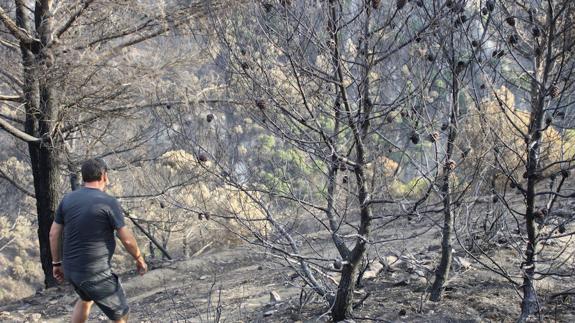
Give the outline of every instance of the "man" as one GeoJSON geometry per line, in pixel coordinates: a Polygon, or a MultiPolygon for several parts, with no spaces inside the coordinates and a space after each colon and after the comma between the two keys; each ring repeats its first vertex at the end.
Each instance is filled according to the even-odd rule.
{"type": "Polygon", "coordinates": [[[72,316],[72,323],[85,322],[88,318],[91,307],[94,302],[110,320],[116,322],[127,322],[129,310],[126,297],[118,277],[111,270],[111,259],[115,250],[114,230],[130,256],[134,257],[139,274],[143,275],[147,270],[147,266],[131,231],[125,226],[123,212],[117,200],[104,192],[109,182],[106,163],[100,159],[91,159],[84,162],[81,169],[84,186],[78,190],[68,193],[62,200],[58,208],[50,232],[50,240],[54,277],[61,283],[65,278],[71,282],[80,298],[76,303],[72,316]],[[62,244],[62,231],[65,239],[62,244]],[[63,249],[63,258],[60,256],[63,249]]]}

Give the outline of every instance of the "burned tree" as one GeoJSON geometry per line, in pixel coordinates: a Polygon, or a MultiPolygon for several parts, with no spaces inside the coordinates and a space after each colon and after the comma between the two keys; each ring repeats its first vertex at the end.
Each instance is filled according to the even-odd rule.
{"type": "Polygon", "coordinates": [[[354,303],[353,295],[367,249],[372,246],[373,222],[385,218],[374,213],[387,205],[406,200],[412,213],[421,190],[411,188],[391,194],[394,173],[399,167],[389,154],[404,156],[407,164],[414,162],[401,146],[410,145],[410,134],[418,128],[416,102],[409,97],[418,97],[429,80],[427,60],[405,54],[416,49],[411,46],[427,36],[441,12],[422,5],[398,6],[389,3],[365,1],[342,3],[338,1],[319,2],[310,7],[300,0],[288,6],[272,5],[245,7],[249,15],[238,17],[216,16],[220,43],[227,50],[217,54],[231,60],[231,64],[222,64],[228,74],[229,87],[234,89],[232,100],[241,109],[234,115],[225,113],[225,121],[230,128],[216,128],[213,136],[217,143],[210,147],[196,137],[184,136],[180,144],[188,150],[204,150],[214,157],[211,171],[234,189],[244,192],[259,206],[260,214],[254,219],[230,212],[219,217],[234,217],[256,241],[244,236],[246,240],[269,249],[298,273],[305,285],[324,298],[330,306],[333,320],[350,318],[354,303]],[[329,233],[332,245],[331,251],[305,254],[300,247],[301,243],[311,243],[299,233],[305,224],[329,233]],[[240,141],[231,148],[219,140],[235,138],[240,141]],[[296,221],[288,216],[290,208],[303,214],[296,221]],[[268,222],[265,233],[252,225],[262,221],[268,222]],[[247,129],[257,137],[251,138],[242,134],[247,129]],[[426,16],[422,13],[425,9],[433,12],[426,16]],[[384,169],[393,164],[396,169],[384,169]],[[262,26],[255,29],[245,26],[262,26]]]}
{"type": "MultiPolygon", "coordinates": [[[[145,108],[137,82],[141,80],[131,67],[122,60],[129,49],[157,36],[179,28],[185,29],[192,16],[205,14],[209,10],[221,8],[227,2],[215,3],[211,6],[202,2],[192,2],[184,6],[174,3],[161,8],[155,5],[136,2],[92,1],[16,1],[1,1],[0,12],[0,46],[7,55],[0,68],[0,102],[4,103],[19,116],[15,119],[0,115],[0,127],[17,138],[27,143],[34,181],[34,194],[36,201],[41,262],[45,276],[45,284],[48,288],[56,283],[52,276],[51,258],[48,246],[48,234],[58,202],[63,172],[75,173],[73,162],[68,158],[69,152],[76,145],[71,142],[87,133],[96,134],[95,143],[107,135],[106,129],[93,129],[89,127],[103,120],[110,120],[145,108]]],[[[106,150],[100,148],[99,154],[105,154],[106,150]]],[[[101,125],[105,127],[111,124],[104,121],[101,125]]],[[[144,140],[134,140],[141,144],[144,140]]]]}
{"type": "MultiPolygon", "coordinates": [[[[572,54],[574,43],[572,22],[575,7],[571,1],[538,2],[530,1],[523,5],[510,1],[499,1],[483,11],[494,23],[484,27],[488,35],[486,46],[479,55],[486,61],[482,71],[492,100],[483,100],[484,112],[492,111],[491,120],[495,117],[499,120],[486,126],[495,144],[493,151],[494,161],[502,179],[494,180],[494,191],[497,197],[502,199],[510,215],[517,224],[516,231],[525,235],[524,255],[520,267],[523,282],[519,284],[523,293],[520,322],[524,322],[532,315],[541,313],[541,301],[537,294],[535,282],[539,279],[561,273],[562,264],[554,262],[555,256],[547,255],[552,250],[546,250],[540,243],[558,239],[565,234],[565,224],[572,220],[553,218],[554,212],[563,199],[571,195],[564,192],[575,157],[571,148],[572,140],[569,134],[573,127],[572,100],[574,63],[572,54]],[[512,191],[522,197],[522,203],[513,202],[512,191]],[[502,132],[495,129],[498,123],[509,131],[502,132]]],[[[556,257],[563,255],[561,250],[556,257]]]]}

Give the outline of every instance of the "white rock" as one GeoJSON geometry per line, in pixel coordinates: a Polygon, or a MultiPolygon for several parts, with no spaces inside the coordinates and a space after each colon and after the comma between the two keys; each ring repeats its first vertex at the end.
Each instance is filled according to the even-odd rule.
{"type": "Polygon", "coordinates": [[[272,303],[276,303],[281,302],[281,297],[277,291],[271,291],[270,294],[270,302],[272,303]]]}
{"type": "Polygon", "coordinates": [[[465,258],[459,257],[455,257],[455,259],[454,259],[458,267],[462,270],[467,270],[471,268],[472,266],[470,261],[465,258]]]}
{"type": "Polygon", "coordinates": [[[384,267],[383,263],[382,265],[379,261],[375,261],[369,264],[368,270],[366,270],[363,276],[363,279],[372,279],[378,276],[381,271],[382,271],[384,267]]]}
{"type": "Polygon", "coordinates": [[[268,317],[272,315],[277,311],[275,310],[269,310],[271,311],[267,311],[263,313],[264,318],[265,317],[268,317]]]}
{"type": "Polygon", "coordinates": [[[42,317],[43,316],[39,313],[34,313],[30,315],[29,318],[32,322],[38,322],[42,317]]]}
{"type": "Polygon", "coordinates": [[[397,256],[393,255],[386,255],[388,256],[384,256],[381,260],[384,267],[388,270],[393,271],[395,267],[396,268],[399,267],[402,261],[397,256]]]}

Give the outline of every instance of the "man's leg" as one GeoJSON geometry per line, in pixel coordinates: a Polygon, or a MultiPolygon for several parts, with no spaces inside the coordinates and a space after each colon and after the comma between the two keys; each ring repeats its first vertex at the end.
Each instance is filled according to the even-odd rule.
{"type": "Polygon", "coordinates": [[[93,301],[83,301],[82,299],[78,299],[78,301],[76,302],[72,316],[72,323],[82,323],[86,322],[89,316],[90,311],[93,304],[93,301]]]}
{"type": "Polygon", "coordinates": [[[127,323],[128,319],[128,314],[124,316],[121,319],[113,321],[116,323],[127,323]]]}

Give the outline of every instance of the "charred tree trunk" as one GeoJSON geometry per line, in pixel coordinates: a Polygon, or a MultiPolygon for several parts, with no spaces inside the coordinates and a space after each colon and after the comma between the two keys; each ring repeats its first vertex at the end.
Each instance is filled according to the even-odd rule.
{"type": "Polygon", "coordinates": [[[348,125],[352,131],[356,155],[354,170],[357,188],[360,217],[359,228],[354,248],[344,258],[344,264],[342,269],[341,276],[332,310],[332,319],[337,322],[351,317],[353,308],[353,296],[358,274],[358,270],[365,253],[370,233],[372,216],[369,191],[365,173],[366,157],[367,153],[364,141],[368,133],[370,125],[370,116],[373,106],[370,99],[369,80],[370,65],[368,56],[369,42],[369,27],[371,8],[368,3],[364,3],[366,15],[363,27],[363,33],[362,56],[364,60],[364,65],[362,70],[361,99],[361,104],[362,115],[358,122],[352,114],[346,90],[342,85],[344,80],[338,46],[339,42],[336,23],[337,19],[336,3],[330,0],[330,22],[329,26],[335,45],[334,55],[337,77],[340,81],[339,89],[346,115],[348,125]]]}
{"type": "Polygon", "coordinates": [[[32,34],[39,35],[40,42],[25,43],[20,41],[24,80],[23,91],[25,98],[25,107],[26,111],[25,130],[29,135],[42,139],[41,143],[29,142],[28,147],[34,183],[38,225],[38,234],[41,263],[45,278],[45,287],[54,287],[57,283],[52,274],[52,259],[49,244],[49,233],[58,203],[58,192],[60,177],[57,154],[59,144],[52,136],[56,115],[53,100],[52,88],[49,77],[49,69],[52,64],[53,58],[48,45],[51,40],[52,18],[51,13],[51,1],[45,0],[35,2],[34,18],[36,33],[30,32],[32,28],[26,14],[27,10],[21,1],[16,1],[16,19],[18,26],[32,34]]]}
{"type": "Polygon", "coordinates": [[[534,108],[531,118],[529,133],[530,140],[526,140],[526,146],[528,150],[528,155],[526,167],[527,173],[526,214],[526,229],[528,237],[527,245],[525,255],[525,260],[523,264],[523,289],[522,312],[519,321],[522,322],[526,321],[529,316],[538,312],[539,308],[535,287],[534,278],[536,258],[537,238],[537,229],[535,224],[536,180],[536,176],[538,169],[539,159],[540,141],[542,136],[541,127],[542,129],[544,111],[542,103],[543,99],[540,95],[535,101],[534,108]]]}
{"type": "MultiPolygon", "coordinates": [[[[521,308],[521,315],[517,322],[525,322],[530,316],[539,312],[539,307],[534,278],[536,269],[538,236],[537,228],[535,223],[536,213],[536,198],[537,194],[536,187],[540,164],[541,144],[544,127],[545,111],[546,86],[549,80],[552,67],[555,59],[552,55],[552,45],[555,40],[556,26],[556,18],[554,14],[553,6],[550,2],[547,9],[548,36],[543,46],[547,46],[547,51],[544,57],[541,52],[532,58],[533,72],[530,91],[531,101],[531,114],[529,122],[528,132],[525,139],[527,155],[526,166],[527,180],[525,196],[526,202],[526,229],[528,238],[525,255],[525,260],[522,264],[523,274],[523,298],[521,308]]],[[[544,215],[542,209],[539,214],[544,215]]]]}
{"type": "Polygon", "coordinates": [[[336,296],[332,310],[332,318],[335,322],[343,320],[351,317],[353,308],[353,294],[357,279],[359,266],[364,256],[366,249],[371,226],[371,209],[364,170],[362,165],[365,160],[363,143],[360,141],[357,148],[358,156],[358,165],[355,170],[356,178],[359,190],[360,214],[360,224],[355,246],[349,254],[349,258],[345,259],[341,274],[341,278],[338,287],[336,296]]]}
{"type": "Polygon", "coordinates": [[[332,311],[332,317],[334,322],[345,320],[347,318],[351,317],[353,306],[352,307],[353,293],[357,276],[357,272],[358,264],[346,263],[343,267],[341,273],[341,278],[338,287],[337,292],[332,311]]]}
{"type": "MultiPolygon", "coordinates": [[[[452,206],[452,190],[450,181],[454,170],[455,164],[452,160],[455,145],[455,141],[457,137],[459,109],[458,96],[459,98],[459,83],[457,70],[459,69],[454,56],[452,56],[452,101],[448,134],[446,155],[443,167],[443,174],[441,191],[443,203],[443,207],[444,221],[442,231],[441,258],[435,273],[435,279],[430,291],[430,301],[440,301],[441,299],[445,284],[448,279],[452,261],[452,240],[454,221],[454,216],[452,206]]],[[[454,46],[452,37],[452,47],[454,46]]]]}
{"type": "Polygon", "coordinates": [[[50,230],[58,203],[59,172],[54,151],[49,147],[43,146],[41,147],[29,147],[31,156],[34,156],[32,166],[34,177],[34,184],[36,200],[38,225],[38,234],[42,267],[45,275],[45,287],[51,287],[56,286],[57,282],[52,275],[52,259],[49,244],[49,234],[50,230]]]}
{"type": "MultiPolygon", "coordinates": [[[[545,112],[544,105],[544,90],[540,88],[535,79],[531,84],[532,110],[526,142],[527,155],[526,168],[527,177],[526,198],[526,229],[528,237],[525,255],[525,260],[522,264],[523,270],[523,290],[522,311],[518,322],[525,322],[529,316],[538,312],[539,308],[535,287],[534,277],[535,269],[537,243],[538,236],[535,222],[536,204],[536,174],[538,173],[539,159],[542,136],[543,121],[545,112]]],[[[535,63],[537,67],[536,71],[540,69],[539,63],[535,63]]],[[[545,80],[541,83],[545,85],[545,80]]]]}

